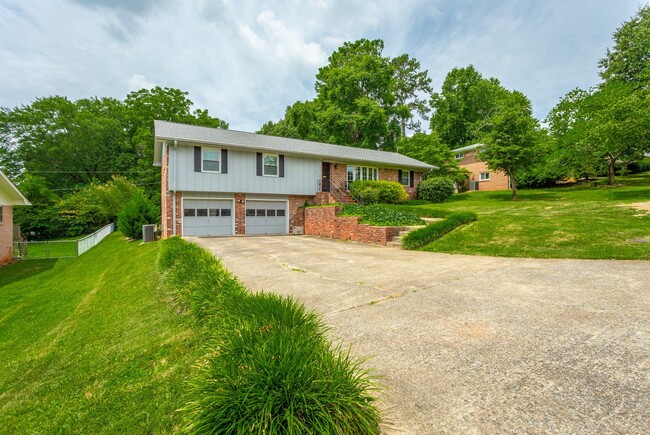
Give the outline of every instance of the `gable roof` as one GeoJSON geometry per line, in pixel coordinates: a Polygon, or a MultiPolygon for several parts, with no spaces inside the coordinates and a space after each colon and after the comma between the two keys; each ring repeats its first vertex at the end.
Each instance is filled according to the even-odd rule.
{"type": "Polygon", "coordinates": [[[457,152],[457,153],[461,152],[474,150],[484,146],[486,144],[479,143],[475,143],[477,144],[474,144],[455,149],[451,150],[453,152],[457,152]]]}
{"type": "Polygon", "coordinates": [[[436,167],[398,153],[359,148],[295,139],[257,134],[238,131],[189,125],[156,120],[154,124],[154,164],[160,164],[162,157],[162,151],[161,142],[173,140],[204,144],[211,144],[246,149],[301,155],[340,160],[348,162],[371,163],[381,165],[387,165],[411,169],[428,170],[435,169],[436,167]]]}
{"type": "Polygon", "coordinates": [[[0,205],[32,205],[27,199],[17,188],[1,170],[0,173],[0,205]]]}

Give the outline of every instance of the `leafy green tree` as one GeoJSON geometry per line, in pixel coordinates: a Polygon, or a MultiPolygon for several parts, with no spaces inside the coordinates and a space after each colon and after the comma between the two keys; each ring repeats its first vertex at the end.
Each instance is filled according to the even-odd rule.
{"type": "Polygon", "coordinates": [[[617,29],[613,36],[615,44],[612,50],[608,49],[605,57],[599,61],[600,75],[605,82],[619,81],[629,83],[634,83],[647,89],[650,83],[650,5],[641,6],[636,15],[617,29]]]}
{"type": "Polygon", "coordinates": [[[394,89],[396,103],[397,116],[399,120],[401,129],[401,137],[406,137],[406,128],[419,132],[421,128],[420,121],[413,120],[416,114],[424,120],[428,120],[428,114],[431,110],[427,100],[422,97],[429,97],[432,91],[431,84],[431,80],[428,76],[428,70],[421,70],[420,62],[406,54],[403,54],[390,60],[393,69],[394,89]]]}
{"type": "Polygon", "coordinates": [[[329,57],[329,64],[319,69],[316,80],[317,103],[319,107],[318,118],[322,128],[321,136],[325,141],[364,148],[392,150],[399,135],[399,124],[393,116],[395,109],[395,96],[392,92],[393,72],[389,59],[382,56],[384,45],[383,41],[361,39],[354,42],[346,42],[329,57]]]}
{"type": "Polygon", "coordinates": [[[48,184],[54,188],[71,188],[96,181],[101,182],[110,179],[111,174],[131,170],[131,163],[124,156],[129,154],[128,141],[123,125],[124,107],[120,101],[112,98],[97,98],[83,99],[73,102],[64,97],[55,96],[38,99],[30,105],[18,107],[12,110],[4,109],[1,117],[3,134],[1,147],[21,168],[45,178],[48,184]]]}
{"type": "Polygon", "coordinates": [[[15,207],[13,219],[15,224],[20,224],[21,232],[26,235],[29,240],[47,240],[65,235],[65,225],[60,216],[58,207],[59,197],[56,193],[51,190],[45,178],[27,173],[22,173],[18,182],[21,191],[33,205],[25,207],[15,207]]]}
{"type": "Polygon", "coordinates": [[[299,101],[287,107],[284,118],[277,122],[268,121],[257,133],[269,135],[317,141],[321,140],[318,130],[318,119],[317,115],[318,109],[316,101],[299,101]]]}
{"type": "Polygon", "coordinates": [[[529,167],[534,161],[534,153],[537,135],[536,130],[538,126],[537,120],[533,117],[531,104],[527,97],[518,91],[512,91],[503,96],[497,105],[496,111],[487,122],[490,131],[482,137],[485,145],[480,152],[480,158],[485,161],[491,170],[500,170],[507,174],[510,178],[512,194],[512,199],[516,201],[517,193],[517,175],[529,167]]]}
{"type": "Polygon", "coordinates": [[[650,150],[650,92],[643,92],[634,89],[635,84],[610,82],[599,89],[595,89],[584,98],[581,105],[581,115],[574,128],[579,133],[578,146],[594,159],[606,160],[608,169],[608,184],[613,185],[615,181],[615,165],[618,160],[641,158],[644,150],[650,150]]]}
{"type": "Polygon", "coordinates": [[[132,153],[129,167],[137,170],[139,183],[148,193],[155,197],[159,196],[160,169],[152,167],[153,155],[153,120],[159,120],[211,127],[228,128],[228,124],[220,119],[210,116],[207,110],[199,109],[192,111],[193,103],[188,97],[188,93],[177,89],[155,87],[151,89],[143,89],[129,93],[124,102],[126,115],[124,119],[132,153]]]}
{"type": "Polygon", "coordinates": [[[93,183],[75,192],[65,196],[58,204],[60,216],[64,223],[66,236],[74,236],[92,233],[111,222],[116,222],[118,213],[131,198],[137,193],[138,189],[134,183],[121,176],[114,176],[108,183],[93,183]]]}
{"type": "Polygon", "coordinates": [[[486,79],[470,64],[469,66],[464,68],[455,68],[447,74],[440,93],[433,93],[431,103],[434,111],[431,117],[430,126],[439,136],[442,142],[446,144],[452,149],[476,143],[484,132],[486,121],[495,114],[498,102],[507,91],[501,86],[498,80],[493,78],[486,79]]]}

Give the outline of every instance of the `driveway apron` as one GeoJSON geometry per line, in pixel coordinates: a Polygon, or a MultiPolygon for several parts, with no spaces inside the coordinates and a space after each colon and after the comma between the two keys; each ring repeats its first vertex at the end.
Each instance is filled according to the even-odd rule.
{"type": "Polygon", "coordinates": [[[650,262],[522,259],[452,255],[417,252],[301,236],[189,238],[210,251],[252,291],[268,291],[293,296],[321,314],[332,328],[331,337],[351,346],[353,355],[369,358],[365,365],[375,369],[386,389],[381,399],[383,433],[468,433],[523,432],[600,433],[647,433],[650,427],[650,262]]]}

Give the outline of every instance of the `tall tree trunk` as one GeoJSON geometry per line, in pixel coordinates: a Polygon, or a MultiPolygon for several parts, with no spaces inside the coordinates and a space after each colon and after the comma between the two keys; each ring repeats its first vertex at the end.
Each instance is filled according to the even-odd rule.
{"type": "Polygon", "coordinates": [[[516,180],[515,176],[514,175],[510,175],[510,179],[512,195],[512,199],[513,201],[517,199],[517,195],[516,180]]]}
{"type": "Polygon", "coordinates": [[[406,137],[406,130],[405,121],[403,118],[401,121],[401,130],[402,138],[406,137]]]}
{"type": "Polygon", "coordinates": [[[615,160],[613,157],[609,157],[608,160],[608,185],[613,185],[615,182],[615,160]]]}

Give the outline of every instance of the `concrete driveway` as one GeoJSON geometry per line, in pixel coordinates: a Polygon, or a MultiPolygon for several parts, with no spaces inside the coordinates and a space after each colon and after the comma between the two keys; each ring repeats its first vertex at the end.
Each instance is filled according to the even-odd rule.
{"type": "Polygon", "coordinates": [[[371,357],[367,365],[376,368],[387,387],[381,407],[384,413],[384,433],[490,433],[494,432],[617,433],[648,433],[650,429],[650,262],[514,259],[424,253],[307,237],[278,236],[189,239],[212,251],[248,288],[295,296],[308,307],[317,310],[332,327],[332,335],[351,345],[354,355],[371,357]]]}

